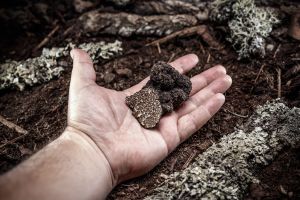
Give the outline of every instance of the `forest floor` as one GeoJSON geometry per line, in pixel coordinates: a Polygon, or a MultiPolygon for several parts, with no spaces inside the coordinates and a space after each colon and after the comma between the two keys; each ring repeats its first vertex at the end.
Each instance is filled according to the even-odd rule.
{"type": "MultiPolygon", "coordinates": [[[[108,35],[88,36],[80,34],[80,30],[71,29],[67,34],[63,34],[81,14],[75,12],[70,1],[66,0],[52,4],[43,1],[48,7],[48,19],[39,18],[35,22],[29,21],[27,27],[20,28],[15,21],[11,20],[1,22],[0,49],[0,62],[9,59],[21,60],[39,55],[42,50],[32,51],[56,26],[60,26],[44,47],[65,46],[70,41],[77,44],[84,42],[111,41],[119,40],[123,42],[123,55],[109,61],[102,61],[95,66],[97,73],[97,83],[104,87],[119,90],[125,89],[139,82],[148,75],[151,67],[157,60],[171,61],[185,54],[194,53],[199,56],[199,64],[190,72],[189,76],[197,74],[217,64],[222,64],[233,79],[232,87],[226,93],[226,102],[222,109],[202,128],[178,148],[166,159],[153,170],[144,176],[120,184],[110,195],[107,199],[141,199],[151,192],[163,179],[160,175],[182,170],[188,166],[198,154],[202,153],[214,142],[218,141],[223,135],[231,133],[235,127],[247,121],[257,106],[280,96],[290,106],[300,106],[299,96],[292,93],[289,85],[294,75],[290,75],[290,69],[300,63],[300,43],[284,34],[273,36],[272,41],[275,41],[273,50],[268,52],[264,59],[253,58],[249,60],[237,60],[237,55],[225,41],[216,27],[212,25],[210,29],[217,39],[227,46],[223,51],[211,47],[198,35],[173,39],[160,46],[161,52],[156,47],[146,46],[146,44],[159,38],[155,37],[132,37],[126,38],[108,35]],[[118,73],[118,69],[125,68],[132,72],[125,75],[118,73]],[[278,81],[282,87],[278,87],[278,81]]],[[[71,68],[71,59],[68,59],[68,66],[62,76],[45,84],[27,88],[23,91],[11,90],[0,91],[0,115],[28,131],[28,134],[22,135],[14,130],[0,123],[0,173],[6,172],[59,136],[66,126],[68,91],[71,68]]],[[[257,173],[257,177],[261,180],[260,185],[250,185],[246,199],[300,199],[300,158],[299,149],[284,149],[273,163],[257,173]]],[[[284,23],[274,31],[281,31],[287,29],[287,23],[284,23]]],[[[11,9],[14,5],[3,3],[4,8],[11,9]]],[[[21,10],[23,3],[27,5],[26,1],[17,1],[21,10]]],[[[23,8],[32,10],[33,6],[28,6],[23,8]]]]}

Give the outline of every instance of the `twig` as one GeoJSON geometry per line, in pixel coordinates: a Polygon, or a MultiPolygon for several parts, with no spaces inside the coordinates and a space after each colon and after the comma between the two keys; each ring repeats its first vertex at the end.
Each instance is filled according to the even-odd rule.
{"type": "Polygon", "coordinates": [[[17,132],[21,134],[23,134],[19,136],[1,145],[0,144],[0,149],[4,147],[9,144],[13,143],[24,137],[28,134],[28,131],[17,125],[12,122],[11,122],[7,120],[2,116],[0,114],[0,122],[4,125],[11,129],[13,129],[17,132]]]}
{"type": "Polygon", "coordinates": [[[256,84],[260,75],[263,70],[263,69],[265,66],[265,64],[263,64],[260,69],[255,79],[254,84],[256,84]]]}
{"type": "Polygon", "coordinates": [[[179,158],[175,158],[172,162],[169,169],[171,171],[173,171],[176,163],[177,163],[178,159],[179,158]]]}
{"type": "Polygon", "coordinates": [[[175,55],[175,53],[172,53],[172,54],[169,59],[168,62],[169,63],[172,61],[175,55]]]}
{"type": "Polygon", "coordinates": [[[176,37],[187,36],[189,36],[196,33],[201,35],[208,30],[206,25],[199,25],[201,26],[196,26],[187,28],[173,33],[164,37],[147,44],[145,45],[148,46],[153,46],[155,45],[164,43],[176,37]]]}
{"type": "Polygon", "coordinates": [[[260,69],[256,77],[253,85],[251,89],[250,93],[252,93],[260,76],[265,66],[265,64],[263,64],[260,68],[260,69]]]}
{"type": "Polygon", "coordinates": [[[279,44],[276,49],[274,53],[273,58],[277,58],[276,57],[281,47],[281,44],[279,44]]]}
{"type": "Polygon", "coordinates": [[[63,34],[63,36],[64,36],[68,35],[71,30],[73,30],[74,26],[75,25],[72,25],[66,29],[63,34]]]}
{"type": "Polygon", "coordinates": [[[277,78],[278,82],[277,80],[278,84],[277,86],[278,88],[278,95],[277,93],[278,98],[281,98],[281,68],[278,68],[277,70],[277,74],[278,74],[277,78]]]}
{"type": "Polygon", "coordinates": [[[187,168],[190,163],[196,155],[196,151],[193,151],[193,152],[189,157],[183,166],[183,169],[187,168]]]}
{"type": "Polygon", "coordinates": [[[14,123],[7,120],[2,116],[0,114],[0,122],[4,125],[11,129],[13,129],[17,132],[21,134],[26,134],[29,132],[27,131],[21,127],[15,124],[14,123]]]}
{"type": "Polygon", "coordinates": [[[15,138],[1,145],[0,144],[0,149],[1,149],[7,145],[10,144],[12,144],[23,138],[27,135],[28,135],[28,132],[15,138]]]}
{"type": "Polygon", "coordinates": [[[199,39],[200,50],[201,48],[202,54],[205,54],[206,53],[203,46],[201,41],[199,39]]]}
{"type": "Polygon", "coordinates": [[[161,50],[160,45],[161,44],[157,43],[156,44],[158,51],[158,53],[161,54],[161,50]]]}
{"type": "Polygon", "coordinates": [[[224,108],[224,111],[234,115],[238,117],[244,118],[248,118],[248,115],[246,116],[238,114],[229,110],[224,108]]]}
{"type": "Polygon", "coordinates": [[[36,46],[33,50],[34,53],[36,51],[45,45],[55,33],[59,30],[60,26],[58,25],[56,25],[52,31],[36,46]]]}
{"type": "Polygon", "coordinates": [[[211,58],[211,54],[209,52],[208,57],[206,63],[208,64],[209,63],[211,58]]]}

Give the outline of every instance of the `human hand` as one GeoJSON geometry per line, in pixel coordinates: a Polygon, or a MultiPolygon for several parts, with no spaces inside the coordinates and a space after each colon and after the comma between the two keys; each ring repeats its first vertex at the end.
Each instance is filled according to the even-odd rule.
{"type": "MultiPolygon", "coordinates": [[[[162,117],[156,129],[144,129],[132,115],[130,110],[125,103],[125,97],[134,93],[141,89],[146,83],[148,79],[144,80],[140,83],[124,91],[115,91],[98,86],[95,82],[96,76],[91,58],[83,51],[75,48],[71,53],[73,60],[73,68],[69,94],[68,123],[67,132],[73,134],[78,134],[96,148],[104,160],[98,161],[106,164],[110,172],[113,187],[120,182],[143,174],[152,169],[180,144],[205,124],[221,107],[225,100],[223,93],[231,86],[231,78],[227,75],[224,67],[220,66],[216,66],[192,78],[192,90],[189,99],[177,110],[162,117]]],[[[185,73],[191,69],[197,64],[198,60],[196,55],[191,54],[181,57],[170,64],[181,73],[185,73]]]]}

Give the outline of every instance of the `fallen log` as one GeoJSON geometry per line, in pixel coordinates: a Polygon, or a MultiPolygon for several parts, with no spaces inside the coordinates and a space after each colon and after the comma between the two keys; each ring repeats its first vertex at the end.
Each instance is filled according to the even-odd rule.
{"type": "Polygon", "coordinates": [[[143,16],[121,12],[122,13],[104,13],[99,10],[95,10],[84,14],[79,18],[80,23],[82,27],[83,33],[92,34],[106,34],[119,35],[125,37],[129,37],[134,35],[153,36],[162,36],[167,35],[187,27],[193,26],[197,23],[197,19],[191,15],[161,15],[143,16]]]}
{"type": "Polygon", "coordinates": [[[202,20],[203,21],[208,19],[209,8],[207,3],[205,2],[201,2],[197,4],[194,4],[191,2],[186,1],[182,0],[175,0],[157,1],[153,0],[151,1],[138,1],[131,5],[133,6],[132,11],[135,13],[144,15],[163,14],[191,14],[195,16],[198,20],[202,20]]]}

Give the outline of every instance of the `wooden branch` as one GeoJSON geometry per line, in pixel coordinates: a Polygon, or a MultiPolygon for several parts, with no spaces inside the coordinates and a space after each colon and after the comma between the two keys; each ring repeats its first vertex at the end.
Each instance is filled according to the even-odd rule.
{"type": "Polygon", "coordinates": [[[21,127],[15,124],[14,123],[7,120],[2,116],[0,114],[0,123],[1,123],[7,127],[11,129],[13,129],[17,132],[21,134],[26,134],[29,132],[27,131],[21,127]]]}
{"type": "Polygon", "coordinates": [[[278,91],[277,97],[280,98],[281,98],[282,94],[281,96],[281,84],[282,86],[281,81],[281,68],[278,68],[277,71],[277,75],[278,73],[277,78],[277,86],[278,90],[277,93],[278,91]]]}
{"type": "Polygon", "coordinates": [[[183,169],[187,168],[191,162],[195,157],[196,155],[196,151],[193,151],[191,155],[189,157],[184,164],[182,168],[183,169]]]}
{"type": "Polygon", "coordinates": [[[1,149],[8,145],[8,144],[12,144],[23,138],[29,134],[27,133],[22,135],[21,135],[5,143],[1,145],[0,144],[0,149],[1,149]]]}
{"type": "Polygon", "coordinates": [[[42,47],[47,43],[48,43],[48,42],[53,35],[59,30],[60,26],[58,25],[56,26],[55,26],[53,30],[37,45],[33,50],[33,52],[35,52],[42,47]]]}
{"type": "Polygon", "coordinates": [[[19,133],[23,135],[21,135],[9,141],[4,143],[5,144],[0,145],[0,149],[6,146],[6,145],[14,143],[19,140],[23,138],[27,135],[28,135],[28,131],[17,125],[12,122],[11,122],[6,119],[1,115],[0,116],[0,123],[1,123],[7,127],[14,130],[19,133]]]}
{"type": "Polygon", "coordinates": [[[206,30],[207,32],[207,26],[205,25],[199,25],[201,26],[196,26],[187,28],[173,33],[164,37],[147,44],[145,45],[148,46],[153,46],[159,44],[157,43],[162,44],[177,37],[189,36],[198,33],[196,34],[202,35],[206,30]]]}
{"type": "Polygon", "coordinates": [[[255,79],[254,84],[256,84],[261,73],[262,73],[263,69],[265,66],[265,64],[263,64],[260,69],[255,79]]]}
{"type": "Polygon", "coordinates": [[[225,108],[224,107],[224,111],[236,116],[242,118],[248,118],[248,116],[241,115],[229,110],[225,108]]]}

